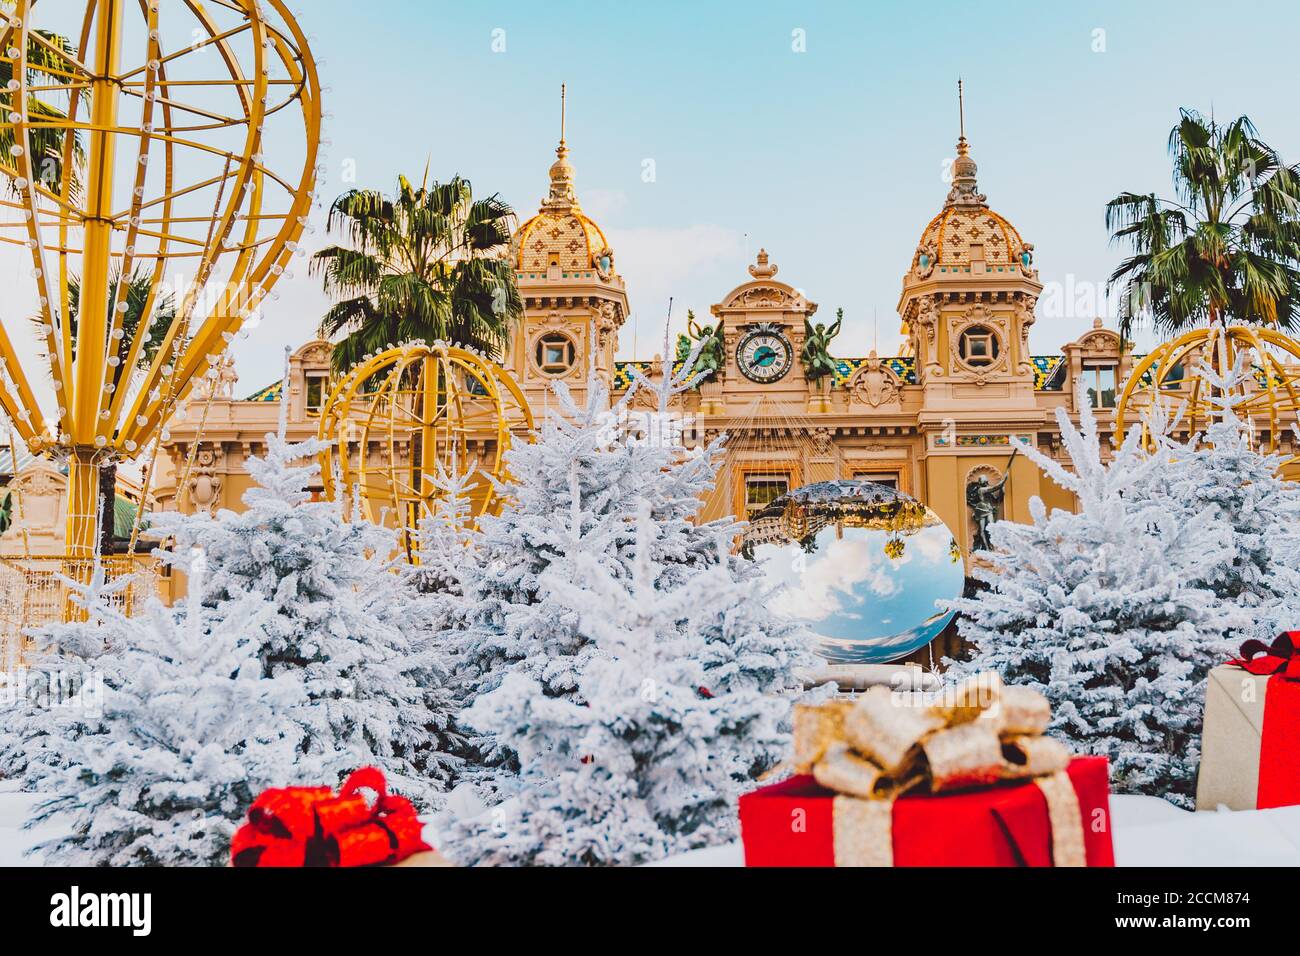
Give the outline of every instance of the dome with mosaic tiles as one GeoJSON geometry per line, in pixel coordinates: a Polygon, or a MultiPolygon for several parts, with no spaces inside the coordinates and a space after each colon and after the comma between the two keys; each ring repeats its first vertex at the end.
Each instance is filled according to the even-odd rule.
{"type": "Polygon", "coordinates": [[[914,255],[912,270],[921,279],[936,271],[962,273],[971,271],[971,262],[982,261],[986,272],[1017,272],[1032,276],[1033,246],[1025,242],[1012,224],[988,206],[985,195],[979,192],[976,179],[977,165],[970,155],[969,146],[964,136],[958,142],[958,154],[953,166],[953,183],[943,208],[926,226],[914,255]]]}
{"type": "Polygon", "coordinates": [[[568,150],[562,138],[556,152],[557,159],[550,169],[550,188],[548,196],[542,202],[538,214],[524,222],[514,236],[514,252],[516,268],[522,272],[544,273],[553,265],[564,271],[593,270],[603,279],[609,278],[614,272],[613,252],[601,228],[582,211],[573,187],[573,168],[568,159],[568,150]]]}

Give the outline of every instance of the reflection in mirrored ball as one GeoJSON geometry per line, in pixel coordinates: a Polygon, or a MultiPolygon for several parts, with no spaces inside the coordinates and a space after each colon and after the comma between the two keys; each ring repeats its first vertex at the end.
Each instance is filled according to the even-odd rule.
{"type": "Polygon", "coordinates": [[[961,552],[950,530],[922,503],[887,486],[861,481],[834,481],[805,486],[779,498],[753,517],[742,541],[742,553],[762,564],[769,580],[778,587],[768,605],[780,615],[803,622],[814,634],[816,652],[833,663],[883,663],[901,659],[930,643],[946,626],[953,615],[936,604],[960,597],[965,579],[961,552]]]}

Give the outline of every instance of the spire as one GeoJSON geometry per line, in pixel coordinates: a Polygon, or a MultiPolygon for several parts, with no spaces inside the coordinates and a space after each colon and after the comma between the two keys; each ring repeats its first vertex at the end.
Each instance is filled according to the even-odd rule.
{"type": "Polygon", "coordinates": [[[959,138],[957,142],[957,155],[952,167],[953,173],[952,188],[949,193],[945,205],[972,206],[984,206],[986,197],[978,191],[976,176],[977,172],[977,165],[971,157],[969,144],[965,136],[964,117],[964,95],[963,82],[959,77],[958,84],[959,118],[959,138]]]}
{"type": "Polygon", "coordinates": [[[958,150],[960,154],[969,151],[964,133],[964,105],[963,82],[959,76],[958,83],[959,115],[959,131],[958,150]]]}
{"type": "Polygon", "coordinates": [[[542,203],[543,210],[552,213],[565,211],[579,207],[573,185],[573,168],[568,159],[568,150],[565,137],[567,94],[566,84],[561,84],[561,114],[560,137],[556,152],[557,159],[550,169],[550,188],[548,197],[542,203]]]}

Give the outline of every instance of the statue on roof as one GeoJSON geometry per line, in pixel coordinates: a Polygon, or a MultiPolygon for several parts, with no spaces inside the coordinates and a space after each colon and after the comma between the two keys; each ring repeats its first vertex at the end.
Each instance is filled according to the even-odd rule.
{"type": "Polygon", "coordinates": [[[829,344],[839,333],[842,325],[843,309],[837,309],[835,322],[828,328],[824,323],[818,323],[814,326],[809,319],[805,318],[805,339],[801,355],[801,359],[806,379],[811,382],[815,382],[827,375],[833,375],[836,369],[836,362],[829,352],[829,344]]]}
{"type": "Polygon", "coordinates": [[[703,380],[714,379],[725,364],[725,357],[723,331],[723,321],[719,321],[716,326],[701,326],[696,323],[693,310],[688,310],[687,319],[687,328],[689,336],[683,335],[678,338],[676,359],[681,362],[686,360],[699,343],[704,343],[700,349],[692,375],[704,371],[708,373],[703,380]]]}

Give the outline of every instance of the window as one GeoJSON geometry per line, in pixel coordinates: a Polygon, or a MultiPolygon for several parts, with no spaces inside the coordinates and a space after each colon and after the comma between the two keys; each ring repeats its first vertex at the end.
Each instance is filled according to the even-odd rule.
{"type": "MultiPolygon", "coordinates": [[[[1185,377],[1185,368],[1183,362],[1175,362],[1164,375],[1161,385],[1161,389],[1179,389],[1184,383],[1185,377]]],[[[1154,372],[1161,372],[1163,371],[1158,365],[1154,372]]]]}
{"type": "Polygon", "coordinates": [[[306,378],[306,407],[308,412],[320,413],[328,396],[328,376],[323,373],[307,373],[306,378]]]}
{"type": "Polygon", "coordinates": [[[789,491],[789,475],[768,475],[750,475],[745,477],[745,505],[746,517],[751,518],[773,501],[789,491]]]}
{"type": "Polygon", "coordinates": [[[559,375],[570,370],[574,365],[576,350],[573,341],[565,333],[551,332],[540,337],[537,342],[535,356],[537,365],[544,374],[559,375]]]}
{"type": "Polygon", "coordinates": [[[1114,408],[1116,403],[1116,367],[1112,365],[1085,365],[1083,369],[1083,375],[1086,385],[1090,403],[1093,408],[1114,408]]]}
{"type": "Polygon", "coordinates": [[[959,355],[962,362],[973,368],[981,368],[991,366],[997,361],[1000,350],[1000,344],[996,333],[988,327],[980,325],[973,325],[962,331],[959,341],[959,355]]]}

